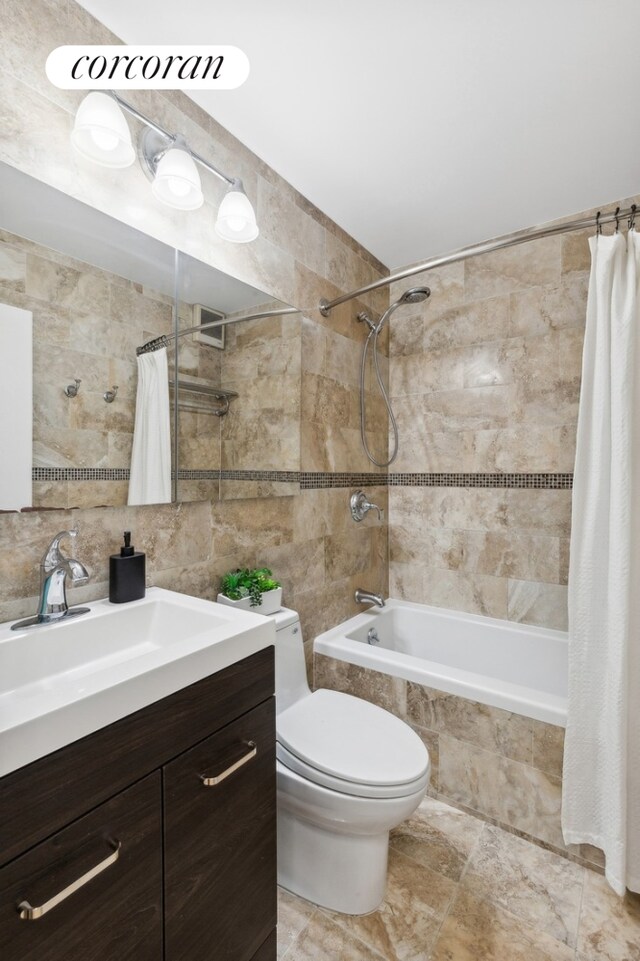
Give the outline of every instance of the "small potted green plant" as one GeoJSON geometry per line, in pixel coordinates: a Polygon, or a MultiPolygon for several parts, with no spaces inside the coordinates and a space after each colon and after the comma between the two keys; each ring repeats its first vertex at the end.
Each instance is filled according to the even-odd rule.
{"type": "Polygon", "coordinates": [[[282,588],[279,581],[274,578],[272,572],[269,568],[263,567],[255,569],[244,568],[229,572],[223,576],[221,583],[221,590],[217,597],[217,602],[264,614],[272,614],[280,609],[282,598],[282,588]]]}

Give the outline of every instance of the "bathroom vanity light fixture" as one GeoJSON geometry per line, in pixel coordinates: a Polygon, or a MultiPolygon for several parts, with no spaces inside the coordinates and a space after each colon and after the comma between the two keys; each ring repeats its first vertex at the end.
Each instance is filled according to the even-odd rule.
{"type": "Polygon", "coordinates": [[[114,168],[124,168],[129,166],[135,161],[135,150],[132,144],[130,131],[123,112],[113,98],[107,94],[95,91],[88,94],[81,103],[77,111],[71,137],[73,146],[84,157],[103,166],[114,168]]]}
{"type": "Polygon", "coordinates": [[[219,208],[215,226],[216,233],[222,238],[234,242],[249,242],[257,238],[259,231],[252,205],[247,197],[240,179],[235,179],[229,186],[219,208]]]}
{"type": "Polygon", "coordinates": [[[155,198],[168,205],[179,209],[188,210],[198,209],[204,202],[200,178],[195,162],[184,139],[177,134],[171,142],[160,135],[153,129],[148,128],[141,134],[139,152],[140,162],[143,170],[152,183],[152,192],[155,198]]]}
{"type": "Polygon", "coordinates": [[[152,184],[152,192],[155,198],[168,205],[181,210],[194,210],[202,206],[204,199],[197,165],[201,166],[227,184],[227,191],[220,205],[215,225],[216,232],[221,238],[234,243],[246,243],[256,239],[259,233],[254,210],[245,192],[240,179],[228,177],[208,161],[190,148],[184,137],[169,132],[151,120],[114,92],[93,91],[86,96],[78,108],[71,138],[73,145],[82,156],[104,166],[113,168],[130,166],[136,158],[128,125],[123,110],[145,125],[138,143],[138,155],[142,169],[152,184]]]}

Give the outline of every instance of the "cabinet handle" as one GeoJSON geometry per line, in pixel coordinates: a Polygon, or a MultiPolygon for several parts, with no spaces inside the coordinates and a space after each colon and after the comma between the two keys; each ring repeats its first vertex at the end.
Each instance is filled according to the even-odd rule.
{"type": "Polygon", "coordinates": [[[257,753],[257,747],[254,741],[246,741],[246,745],[252,749],[236,762],[214,777],[208,777],[204,775],[200,776],[204,786],[209,787],[218,785],[228,777],[255,757],[257,753]]]}
{"type": "Polygon", "coordinates": [[[83,875],[42,905],[34,907],[26,900],[21,901],[17,906],[20,919],[27,920],[36,920],[42,917],[59,904],[117,861],[120,855],[121,841],[108,841],[113,850],[110,855],[83,875]]]}

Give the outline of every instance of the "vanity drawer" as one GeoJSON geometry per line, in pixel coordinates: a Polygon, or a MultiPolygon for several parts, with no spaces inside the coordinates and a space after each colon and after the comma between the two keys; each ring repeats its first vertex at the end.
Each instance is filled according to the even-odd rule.
{"type": "Polygon", "coordinates": [[[274,647],[269,647],[128,716],[2,778],[0,794],[0,866],[151,772],[272,696],[274,689],[274,647]]]}
{"type": "Polygon", "coordinates": [[[275,698],[270,699],[163,768],[165,864],[165,961],[200,961],[212,952],[217,961],[250,961],[258,951],[258,958],[275,958],[267,944],[261,956],[259,950],[276,924],[276,811],[275,698]]]}
{"type": "Polygon", "coordinates": [[[162,880],[161,775],[157,772],[123,792],[0,870],[0,957],[5,961],[115,961],[158,961],[162,956],[162,880]],[[18,907],[21,903],[26,917],[21,917],[18,907]],[[42,916],[29,917],[32,909],[42,916]]]}

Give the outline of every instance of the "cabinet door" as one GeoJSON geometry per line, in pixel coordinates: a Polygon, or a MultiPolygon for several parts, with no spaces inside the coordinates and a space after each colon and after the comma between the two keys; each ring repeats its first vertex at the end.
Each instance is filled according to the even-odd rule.
{"type": "Polygon", "coordinates": [[[5,961],[152,961],[162,961],[162,887],[161,780],[159,771],[118,795],[4,867],[0,872],[0,957],[5,961]]]}
{"type": "Polygon", "coordinates": [[[276,823],[274,698],[268,700],[163,768],[164,787],[165,873],[165,961],[249,961],[276,925],[276,823]]]}
{"type": "Polygon", "coordinates": [[[252,961],[275,961],[277,954],[277,932],[274,930],[253,957],[252,961]]]}

